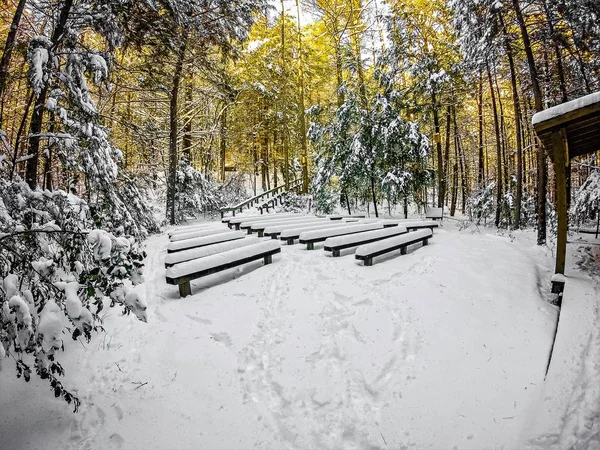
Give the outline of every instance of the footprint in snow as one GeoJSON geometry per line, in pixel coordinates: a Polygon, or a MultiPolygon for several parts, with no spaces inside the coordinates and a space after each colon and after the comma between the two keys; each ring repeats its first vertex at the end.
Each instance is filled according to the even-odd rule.
{"type": "Polygon", "coordinates": [[[212,324],[212,321],[207,319],[205,319],[198,317],[193,316],[186,314],[186,318],[187,317],[191,320],[199,323],[208,325],[212,324]]]}
{"type": "Polygon", "coordinates": [[[228,347],[232,347],[232,342],[231,338],[227,333],[223,332],[221,333],[210,333],[212,339],[223,344],[228,347]]]}

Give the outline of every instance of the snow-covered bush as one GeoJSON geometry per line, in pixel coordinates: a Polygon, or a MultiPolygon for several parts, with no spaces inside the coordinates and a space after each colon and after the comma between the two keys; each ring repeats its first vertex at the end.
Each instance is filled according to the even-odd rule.
{"type": "Polygon", "coordinates": [[[572,204],[570,213],[572,218],[579,223],[584,222],[595,217],[600,211],[600,170],[597,169],[592,171],[584,183],[579,189],[572,204]]]}
{"type": "Polygon", "coordinates": [[[487,220],[494,211],[495,203],[494,195],[495,183],[493,183],[475,190],[467,201],[467,207],[469,214],[471,220],[476,222],[479,226],[482,220],[487,220]]]}
{"type": "Polygon", "coordinates": [[[124,226],[118,228],[119,236],[95,227],[94,221],[117,224],[107,217],[116,212],[97,209],[93,216],[87,202],[78,196],[60,190],[52,191],[31,190],[25,182],[0,180],[0,365],[6,355],[16,362],[17,376],[29,380],[34,370],[42,379],[48,379],[55,396],[74,404],[74,410],[78,408],[79,400],[62,385],[58,378],[64,371],[59,361],[59,350],[64,348],[63,340],[69,338],[90,340],[93,332],[103,328],[99,314],[107,306],[121,305],[124,314],[134,313],[142,322],[147,320],[146,305],[133,290],[133,285],[141,281],[142,261],[145,255],[134,238],[125,234],[124,226]]]}
{"type": "Polygon", "coordinates": [[[313,206],[316,212],[322,214],[329,214],[334,213],[339,203],[340,193],[335,190],[333,186],[326,186],[319,189],[313,191],[313,206]]]}
{"type": "Polygon", "coordinates": [[[177,177],[175,198],[176,216],[176,221],[180,223],[186,220],[191,216],[196,216],[200,214],[213,213],[225,205],[222,188],[215,183],[206,180],[202,173],[193,168],[188,162],[184,161],[178,167],[176,177],[177,177]]]}
{"type": "Polygon", "coordinates": [[[279,208],[281,212],[304,212],[308,209],[310,200],[310,196],[302,195],[298,195],[291,193],[289,193],[284,200],[283,205],[279,208]]]}

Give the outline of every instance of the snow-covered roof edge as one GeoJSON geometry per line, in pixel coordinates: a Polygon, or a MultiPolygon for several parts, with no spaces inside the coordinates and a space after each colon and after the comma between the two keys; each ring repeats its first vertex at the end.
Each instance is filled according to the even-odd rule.
{"type": "Polygon", "coordinates": [[[547,109],[535,114],[532,119],[532,124],[534,125],[554,119],[576,110],[598,103],[600,103],[600,92],[596,92],[588,95],[547,109]]]}

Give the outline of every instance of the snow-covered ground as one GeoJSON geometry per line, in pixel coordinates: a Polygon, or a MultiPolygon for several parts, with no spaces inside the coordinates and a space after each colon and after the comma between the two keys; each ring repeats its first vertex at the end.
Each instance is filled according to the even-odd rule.
{"type": "Polygon", "coordinates": [[[407,254],[377,258],[371,268],[355,261],[351,250],[334,259],[317,244],[313,252],[300,245],[285,246],[268,267],[258,262],[192,283],[192,296],[180,299],[177,287],[165,285],[166,233],[149,239],[145,283],[137,288],[150,304],[148,324],[108,311],[105,320],[106,334],[95,337],[91,343],[67,342],[65,386],[77,392],[82,401],[81,412],[73,415],[69,406],[53,398],[46,383],[33,378],[29,385],[15,378],[8,361],[0,375],[0,445],[1,449],[170,448],[317,448],[321,449],[408,448],[521,448],[525,446],[595,448],[594,433],[598,433],[600,338],[598,333],[597,292],[587,275],[575,271],[565,301],[554,361],[545,383],[544,376],[558,311],[545,300],[553,261],[551,249],[535,247],[533,232],[522,232],[504,238],[487,229],[460,231],[447,220],[426,246],[407,254]],[[569,352],[573,339],[578,347],[569,352]]]}

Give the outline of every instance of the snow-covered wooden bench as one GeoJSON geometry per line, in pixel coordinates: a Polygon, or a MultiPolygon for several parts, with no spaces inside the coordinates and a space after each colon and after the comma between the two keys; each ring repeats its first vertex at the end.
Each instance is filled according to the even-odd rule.
{"type": "Polygon", "coordinates": [[[215,229],[221,227],[222,229],[223,224],[216,222],[210,222],[208,223],[192,225],[183,227],[179,227],[172,229],[167,233],[169,237],[180,234],[188,233],[198,231],[211,229],[215,229]]]}
{"type": "Polygon", "coordinates": [[[310,221],[300,223],[302,224],[294,223],[283,224],[273,225],[271,224],[263,230],[263,235],[271,237],[273,239],[277,239],[283,231],[297,228],[301,226],[317,226],[321,224],[331,224],[329,220],[322,218],[315,217],[310,221]]]}
{"type": "Polygon", "coordinates": [[[182,240],[169,243],[167,249],[167,253],[173,253],[214,244],[216,243],[225,242],[238,239],[242,239],[246,236],[243,232],[237,231],[228,231],[228,232],[206,236],[182,240]]]}
{"type": "Polygon", "coordinates": [[[439,228],[439,223],[434,220],[427,220],[421,221],[418,220],[414,221],[402,221],[397,224],[403,226],[410,231],[414,231],[429,228],[432,232],[434,228],[439,228]]]}
{"type": "Polygon", "coordinates": [[[179,292],[181,297],[191,295],[191,290],[190,281],[196,279],[235,267],[257,260],[263,259],[265,264],[271,264],[273,254],[281,252],[280,242],[271,240],[261,242],[241,248],[234,249],[174,265],[166,271],[166,280],[167,284],[179,286],[179,292]]]}
{"type": "Polygon", "coordinates": [[[224,227],[214,228],[203,229],[182,233],[172,234],[170,237],[170,241],[175,242],[195,238],[197,238],[214,235],[231,232],[228,228],[224,227]]]}
{"type": "Polygon", "coordinates": [[[362,245],[358,247],[355,253],[355,259],[364,261],[365,266],[373,266],[373,258],[396,250],[400,250],[402,255],[406,254],[408,246],[421,242],[424,246],[428,244],[428,240],[432,237],[433,233],[431,229],[425,229],[378,241],[373,243],[362,245]]]}
{"type": "Polygon", "coordinates": [[[229,241],[221,242],[200,247],[167,254],[165,258],[165,267],[168,268],[177,264],[188,261],[193,260],[235,249],[244,247],[258,243],[262,241],[258,237],[252,236],[248,236],[242,239],[237,239],[229,241]]]}
{"type": "Polygon", "coordinates": [[[321,242],[331,237],[359,233],[379,229],[383,229],[383,225],[379,223],[369,224],[348,225],[333,229],[327,229],[302,232],[299,236],[299,243],[307,245],[307,250],[313,250],[315,242],[321,242]]]}
{"type": "Polygon", "coordinates": [[[262,216],[260,215],[254,215],[241,218],[240,217],[232,218],[228,223],[229,228],[233,228],[240,229],[241,223],[252,223],[260,221],[281,220],[284,218],[299,216],[302,214],[292,213],[276,213],[262,216]]]}
{"type": "Polygon", "coordinates": [[[392,237],[408,233],[406,228],[402,226],[395,226],[377,230],[348,235],[327,238],[324,243],[324,250],[332,252],[332,257],[340,257],[340,250],[351,248],[370,243],[375,242],[392,237]]]}
{"type": "Polygon", "coordinates": [[[342,222],[332,222],[328,220],[326,222],[317,224],[305,224],[301,226],[299,225],[294,228],[283,230],[280,234],[280,240],[285,241],[289,245],[293,245],[296,239],[299,239],[301,233],[308,231],[312,231],[330,229],[336,229],[346,227],[348,223],[342,222]]]}
{"type": "Polygon", "coordinates": [[[443,220],[443,208],[434,207],[426,208],[426,212],[425,217],[428,219],[438,219],[443,220]]]}
{"type": "Polygon", "coordinates": [[[329,215],[328,218],[335,221],[337,220],[348,219],[364,219],[365,217],[365,215],[329,215]]]}
{"type": "Polygon", "coordinates": [[[249,227],[242,224],[240,228],[248,230],[248,234],[252,233],[257,232],[259,237],[262,237],[265,229],[270,226],[275,225],[286,225],[295,224],[299,225],[312,222],[316,218],[313,216],[304,216],[302,217],[285,219],[280,221],[259,222],[251,224],[249,227]]]}

